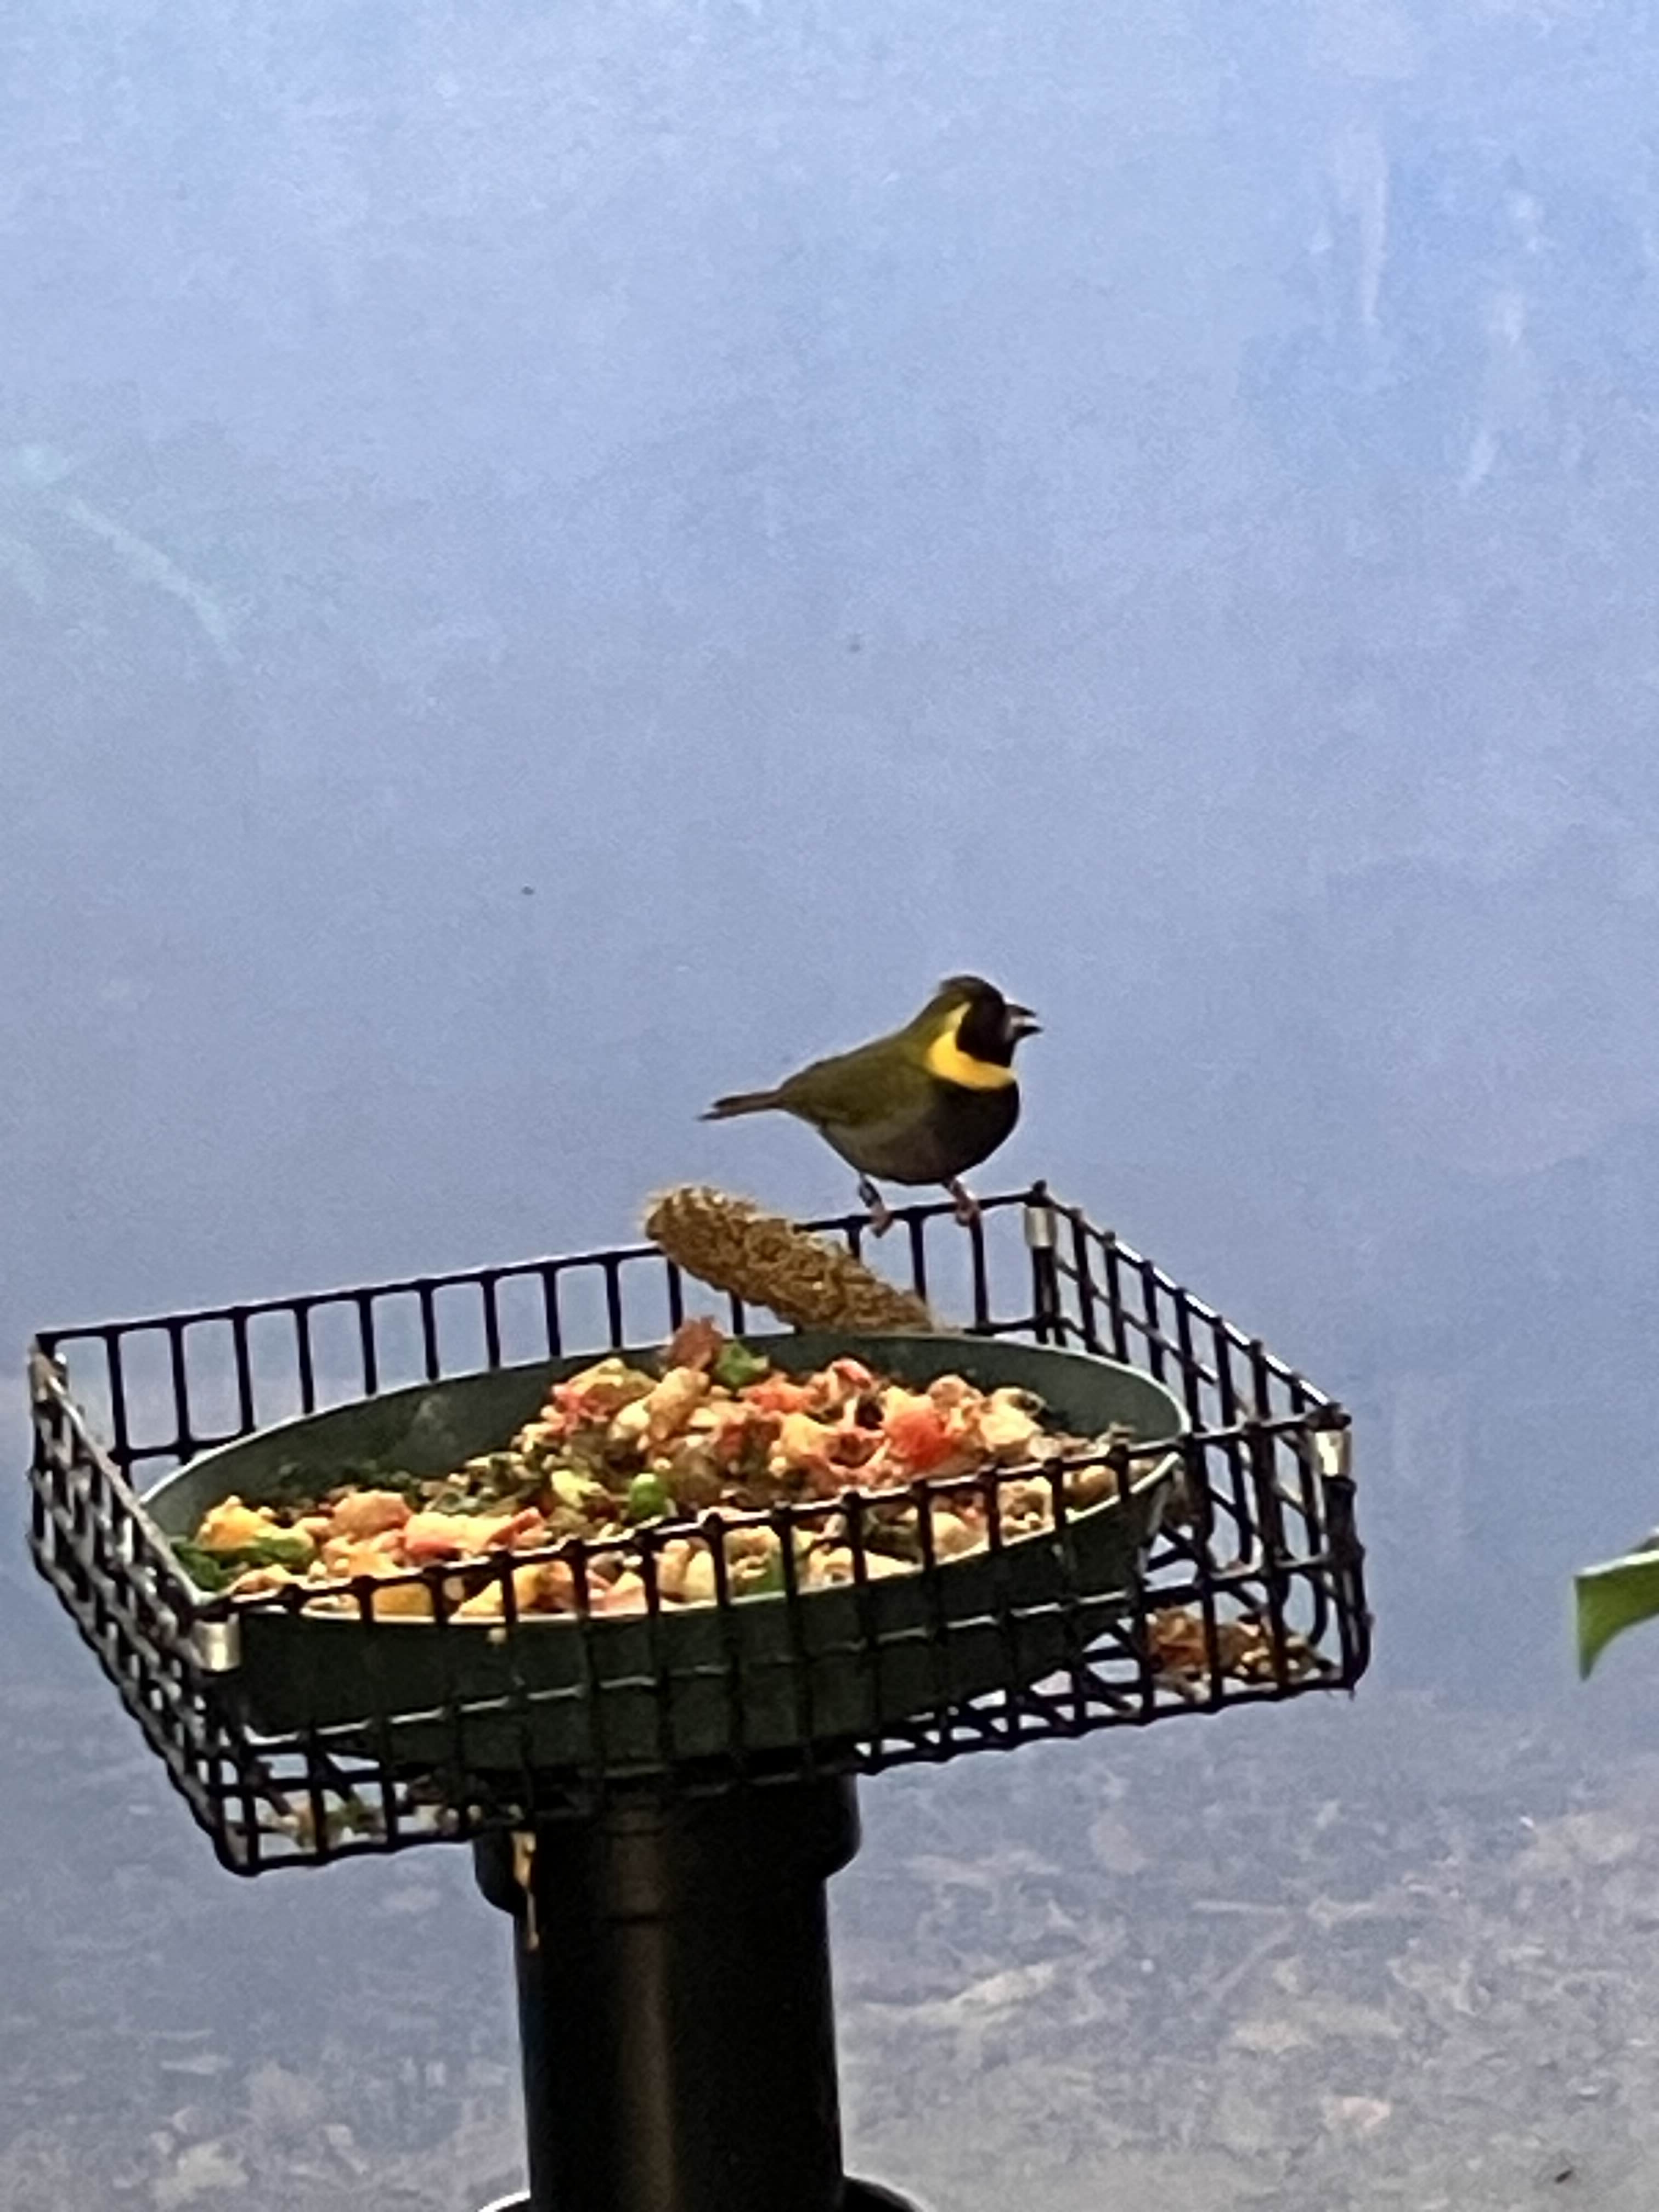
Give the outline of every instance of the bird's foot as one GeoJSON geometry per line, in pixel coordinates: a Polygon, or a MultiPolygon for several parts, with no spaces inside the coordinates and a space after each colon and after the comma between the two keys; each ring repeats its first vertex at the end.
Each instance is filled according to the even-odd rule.
{"type": "Polygon", "coordinates": [[[954,1212],[956,1219],[964,1227],[970,1226],[981,1218],[981,1208],[977,1200],[957,1179],[950,1179],[945,1186],[955,1200],[954,1212]]]}
{"type": "Polygon", "coordinates": [[[878,1237],[884,1236],[893,1224],[894,1216],[878,1188],[867,1178],[860,1178],[858,1188],[858,1195],[869,1212],[872,1231],[878,1237]]]}

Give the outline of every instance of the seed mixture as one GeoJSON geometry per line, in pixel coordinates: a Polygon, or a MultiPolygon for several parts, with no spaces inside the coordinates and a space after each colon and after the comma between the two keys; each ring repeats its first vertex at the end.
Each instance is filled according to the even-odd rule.
{"type": "MultiPolygon", "coordinates": [[[[502,1554],[533,1553],[577,1537],[598,1542],[582,1562],[536,1559],[509,1571],[517,1614],[639,1613],[649,1605],[641,1533],[655,1527],[654,1576],[665,1608],[707,1603],[719,1596],[761,1595],[784,1587],[783,1536],[763,1522],[721,1530],[720,1560],[697,1518],[713,1509],[744,1515],[792,1504],[807,1509],[791,1528],[797,1586],[811,1591],[854,1579],[844,1499],[929,1480],[927,1498],[876,1497],[862,1510],[865,1571],[871,1578],[914,1571],[930,1551],[941,1562],[987,1547],[994,1498],[1002,1540],[1015,1541],[1052,1528],[1057,1485],[1070,1510],[1085,1510],[1116,1495],[1119,1474],[1106,1463],[1053,1469],[1053,1462],[1100,1455],[1133,1441],[1127,1428],[1088,1439],[1057,1431],[1037,1396],[1013,1387],[983,1389],[955,1373],[915,1389],[844,1357],[807,1376],[791,1376],[707,1319],[691,1320],[678,1331],[655,1373],[613,1356],[552,1387],[538,1413],[506,1445],[436,1478],[384,1472],[257,1506],[231,1496],[207,1511],[179,1557],[201,1587],[248,1596],[288,1591],[307,1610],[356,1612],[356,1586],[439,1565],[447,1607],[456,1620],[501,1620],[508,1606],[502,1554]]],[[[431,1616],[431,1582],[413,1579],[374,1592],[374,1615],[431,1616]]],[[[1146,1456],[1128,1463],[1131,1480],[1151,1467],[1146,1456]]]]}
{"type": "MultiPolygon", "coordinates": [[[[1281,1669],[1291,1680],[1300,1679],[1316,1665],[1315,1653],[1305,1638],[1285,1627],[1276,1632],[1271,1622],[1257,1615],[1216,1619],[1214,1625],[1215,1667],[1221,1674],[1248,1683],[1266,1684],[1276,1680],[1281,1669]]],[[[1167,1607],[1152,1614],[1147,1623],[1147,1644],[1160,1677],[1183,1696],[1200,1697],[1206,1692],[1211,1673],[1210,1647],[1201,1612],[1191,1607],[1167,1607]]]]}

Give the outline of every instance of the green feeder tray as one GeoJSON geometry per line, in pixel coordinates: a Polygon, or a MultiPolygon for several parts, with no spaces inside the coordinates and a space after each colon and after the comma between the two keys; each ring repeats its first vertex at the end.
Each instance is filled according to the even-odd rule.
{"type": "MultiPolygon", "coordinates": [[[[1012,1385],[1041,1397],[1048,1419],[1076,1437],[1126,1428],[1138,1461],[1148,1444],[1166,1447],[1114,1498],[1066,1514],[1059,1526],[896,1575],[623,1616],[526,1615],[514,1622],[301,1611],[297,1593],[224,1601],[240,1648],[228,1677],[249,1729],[272,1738],[309,1729],[339,1731],[334,1745],[407,1767],[453,1760],[468,1771],[601,1771],[610,1778],[641,1777],[738,1753],[757,1760],[868,1737],[1000,1689],[1022,1690],[1073,1662],[1122,1607],[1137,1565],[1157,1530],[1179,1469],[1188,1418],[1173,1394],[1145,1373],[1099,1357],[963,1334],[861,1335],[808,1333],[745,1337],[783,1372],[807,1373],[845,1355],[911,1386],[956,1371],[985,1389],[1012,1385]]],[[[232,1494],[257,1504],[312,1476],[319,1492],[364,1465],[434,1476],[495,1448],[535,1416],[550,1386],[592,1364],[586,1356],[520,1364],[393,1392],[273,1426],[196,1457],[145,1493],[143,1504],[167,1538],[187,1539],[209,1508],[232,1494]]],[[[623,1351],[634,1364],[652,1359],[654,1347],[623,1351]]]]}

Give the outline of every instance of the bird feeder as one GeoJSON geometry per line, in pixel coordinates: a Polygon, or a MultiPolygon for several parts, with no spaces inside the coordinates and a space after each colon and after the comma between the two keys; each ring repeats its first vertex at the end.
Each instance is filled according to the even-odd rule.
{"type": "MultiPolygon", "coordinates": [[[[557,1377],[611,1351],[659,1346],[687,1317],[686,1277],[652,1244],[41,1334],[31,1351],[33,1554],[227,1869],[244,1876],[447,1842],[470,1846],[480,1888],[514,1928],[527,2136],[528,2212],[872,2212],[902,2200],[843,2172],[826,1909],[827,1881],[858,1850],[857,1782],[886,1770],[1355,1686],[1369,1662],[1369,1630],[1343,1408],[1156,1267],[1042,1187],[991,1200],[966,1224],[941,1203],[903,1209],[895,1244],[917,1297],[957,1309],[956,1330],[825,1338],[763,1328],[731,1297],[722,1322],[787,1371],[853,1349],[879,1372],[1029,1388],[1091,1434],[1113,1425],[1112,1481],[1079,1492],[1058,1465],[1032,1470],[1053,1505],[1022,1524],[1002,1514],[992,1480],[971,1555],[936,1553],[932,1481],[909,1485],[921,1552],[904,1574],[877,1573],[879,1505],[851,1491],[836,1502],[848,1571],[836,1588],[805,1588],[796,1571],[798,1505],[768,1510],[783,1565],[780,1586],[744,1593],[719,1564],[707,1602],[671,1607],[660,1585],[666,1531],[635,1539],[644,1600],[624,1618],[582,1600],[557,1621],[518,1614],[509,1590],[489,1629],[460,1617],[443,1569],[427,1569],[418,1619],[366,1582],[345,1612],[319,1619],[301,1584],[215,1595],[191,1578],[177,1548],[204,1505],[313,1472],[319,1492],[362,1460],[441,1467],[501,1441],[557,1377]]],[[[580,1595],[599,1572],[589,1539],[558,1547],[580,1595]]],[[[698,1522],[715,1563],[727,1557],[720,1513],[698,1522]]],[[[817,1224],[857,1254],[865,1222],[817,1224]]]]}

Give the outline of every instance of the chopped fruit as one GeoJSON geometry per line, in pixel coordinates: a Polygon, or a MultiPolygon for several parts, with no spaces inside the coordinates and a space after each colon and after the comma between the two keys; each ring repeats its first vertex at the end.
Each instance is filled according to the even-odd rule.
{"type": "MultiPolygon", "coordinates": [[[[552,1386],[537,1413],[506,1444],[478,1452],[445,1474],[420,1478],[382,1467],[377,1481],[324,1483],[316,1497],[276,1505],[225,1498],[176,1548],[179,1563],[198,1586],[246,1603],[355,1613],[372,1585],[374,1619],[431,1619],[434,1591],[411,1570],[437,1569],[446,1613],[507,1633],[507,1621],[586,1613],[608,1618],[769,1596],[791,1586],[801,1593],[917,1572],[929,1556],[940,1567],[982,1550],[1052,1534],[1056,1496],[1079,1514],[1115,1498],[1120,1477],[1103,1455],[1133,1442],[1123,1431],[1091,1439],[1058,1433],[1029,1391],[980,1387],[956,1372],[911,1389],[845,1355],[812,1373],[788,1374],[702,1316],[682,1323],[654,1373],[613,1355],[552,1386]],[[858,1490],[869,1498],[856,1556],[844,1500],[858,1490]]],[[[1150,1468],[1145,1455],[1129,1462],[1131,1480],[1150,1468]]]]}

